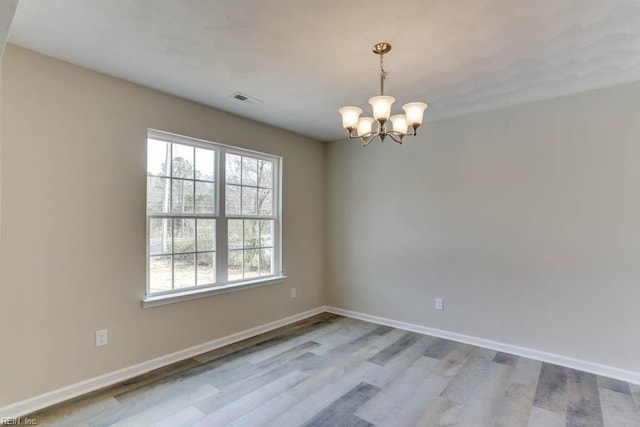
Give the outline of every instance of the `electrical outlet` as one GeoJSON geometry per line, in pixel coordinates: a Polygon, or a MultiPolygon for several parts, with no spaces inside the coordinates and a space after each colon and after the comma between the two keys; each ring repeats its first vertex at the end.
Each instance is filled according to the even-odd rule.
{"type": "Polygon", "coordinates": [[[444,306],[443,299],[441,298],[436,298],[435,301],[435,306],[436,310],[444,310],[444,306]]]}
{"type": "Polygon", "coordinates": [[[95,335],[96,343],[96,347],[105,346],[108,344],[108,330],[106,329],[102,329],[104,330],[100,330],[96,331],[96,337],[95,335]]]}
{"type": "Polygon", "coordinates": [[[296,288],[291,288],[291,297],[292,299],[296,298],[296,288]]]}

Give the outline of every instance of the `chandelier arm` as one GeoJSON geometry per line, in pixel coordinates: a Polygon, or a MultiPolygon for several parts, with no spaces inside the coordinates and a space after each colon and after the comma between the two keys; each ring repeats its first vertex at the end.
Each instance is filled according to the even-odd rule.
{"type": "Polygon", "coordinates": [[[358,138],[362,140],[365,146],[371,142],[375,137],[381,135],[379,134],[381,133],[372,131],[362,135],[353,134],[353,131],[351,131],[347,129],[348,138],[350,139],[354,139],[358,138]]]}
{"type": "Polygon", "coordinates": [[[394,131],[388,131],[387,134],[393,141],[399,144],[402,144],[402,139],[404,135],[402,134],[400,134],[394,131]]]}
{"type": "MultiPolygon", "coordinates": [[[[352,139],[361,138],[361,136],[356,134],[354,134],[355,129],[350,129],[352,130],[346,129],[348,136],[349,139],[352,139]]],[[[365,134],[365,136],[367,135],[369,134],[365,134]]],[[[371,133],[370,131],[369,135],[371,133]]]]}
{"type": "Polygon", "coordinates": [[[349,139],[354,139],[358,138],[362,139],[364,146],[368,145],[375,137],[381,137],[381,135],[390,136],[393,141],[397,143],[402,144],[404,136],[416,136],[416,129],[413,129],[413,133],[403,134],[392,130],[388,130],[384,129],[382,132],[380,128],[376,132],[372,131],[367,133],[363,135],[358,135],[353,133],[355,129],[346,129],[347,134],[349,139]]]}
{"type": "Polygon", "coordinates": [[[363,146],[367,146],[370,143],[377,137],[381,134],[377,133],[371,132],[361,137],[363,142],[363,146]]]}

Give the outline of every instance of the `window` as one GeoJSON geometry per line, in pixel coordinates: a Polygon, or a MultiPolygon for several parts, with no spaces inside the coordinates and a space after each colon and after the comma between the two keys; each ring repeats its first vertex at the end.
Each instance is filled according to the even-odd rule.
{"type": "Polygon", "coordinates": [[[280,277],[280,248],[279,171],[281,161],[278,157],[156,131],[149,131],[147,142],[147,299],[151,297],[190,293],[194,291],[238,287],[280,277]]]}

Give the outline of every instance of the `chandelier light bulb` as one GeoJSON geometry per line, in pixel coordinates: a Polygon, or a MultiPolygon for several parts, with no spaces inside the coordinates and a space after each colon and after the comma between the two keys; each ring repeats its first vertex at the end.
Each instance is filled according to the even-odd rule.
{"type": "Polygon", "coordinates": [[[375,119],[370,117],[361,117],[359,120],[357,127],[357,135],[361,137],[370,133],[371,133],[373,124],[375,121],[375,119]]]}
{"type": "Polygon", "coordinates": [[[361,115],[363,111],[361,108],[353,106],[347,106],[341,108],[338,110],[342,117],[342,124],[345,129],[356,129],[358,125],[360,113],[361,115]]]}
{"type": "Polygon", "coordinates": [[[418,126],[422,124],[423,120],[423,115],[428,106],[426,103],[420,102],[412,102],[406,104],[402,107],[406,114],[407,120],[409,126],[418,126]]]}
{"type": "Polygon", "coordinates": [[[373,115],[376,120],[381,121],[385,121],[389,119],[391,111],[391,107],[395,99],[390,96],[384,96],[376,96],[369,99],[369,103],[370,103],[373,109],[373,115]]]}
{"type": "Polygon", "coordinates": [[[406,116],[403,114],[391,116],[390,120],[392,123],[392,129],[396,132],[401,135],[406,135],[408,132],[408,125],[406,116]]]}

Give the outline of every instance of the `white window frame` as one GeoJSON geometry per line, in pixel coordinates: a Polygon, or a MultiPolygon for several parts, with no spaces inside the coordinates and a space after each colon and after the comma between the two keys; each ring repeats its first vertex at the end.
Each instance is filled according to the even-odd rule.
{"type": "MultiPolygon", "coordinates": [[[[214,214],[159,214],[147,214],[145,203],[146,225],[146,289],[142,306],[148,307],[224,293],[250,288],[284,282],[286,278],[282,269],[282,157],[237,147],[152,129],[148,129],[145,147],[148,139],[154,139],[179,144],[208,149],[215,152],[215,188],[216,194],[214,214]],[[184,216],[198,218],[215,218],[216,242],[215,246],[216,266],[216,283],[208,285],[150,293],[150,218],[164,217],[169,218],[179,218],[184,216]],[[225,170],[227,153],[259,159],[273,162],[273,176],[272,215],[226,215],[225,206],[226,175],[225,170]],[[274,221],[273,240],[273,275],[233,281],[228,281],[228,244],[227,223],[228,219],[270,219],[274,221]]],[[[148,194],[148,187],[144,199],[148,194]]]]}

